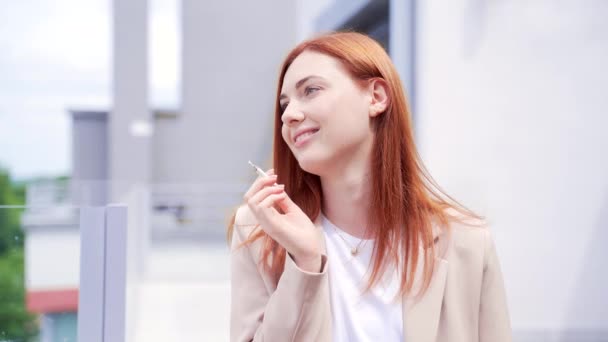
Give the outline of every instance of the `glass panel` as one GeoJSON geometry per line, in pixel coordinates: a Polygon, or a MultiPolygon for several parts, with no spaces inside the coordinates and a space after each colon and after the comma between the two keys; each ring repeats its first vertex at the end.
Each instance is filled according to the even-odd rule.
{"type": "MultiPolygon", "coordinates": [[[[0,340],[76,341],[78,336],[78,312],[81,281],[95,280],[97,288],[105,287],[107,297],[111,279],[120,279],[121,266],[126,272],[126,281],[113,284],[124,289],[125,296],[114,301],[125,314],[124,335],[128,341],[179,340],[206,340],[221,341],[229,339],[229,251],[225,238],[226,224],[229,216],[240,202],[247,184],[171,184],[129,185],[99,181],[70,181],[65,179],[32,182],[21,189],[21,196],[7,197],[0,209],[0,309],[11,317],[0,322],[0,340]],[[125,220],[125,242],[109,233],[108,196],[110,189],[115,189],[115,202],[127,206],[128,216],[125,220]],[[105,273],[99,277],[100,264],[91,263],[91,248],[103,248],[106,266],[105,273]],[[106,217],[96,221],[82,218],[90,208],[106,208],[106,217]],[[90,231],[105,226],[105,238],[95,239],[90,231]],[[83,259],[88,263],[81,278],[80,264],[83,259]],[[116,262],[109,267],[110,258],[116,262]],[[83,254],[81,246],[88,246],[83,254]]],[[[108,314],[107,298],[105,312],[102,304],[95,307],[94,314],[100,317],[108,314]]]]}
{"type": "Polygon", "coordinates": [[[133,283],[137,290],[132,292],[134,309],[129,311],[128,321],[137,323],[130,325],[135,331],[130,332],[133,341],[170,340],[203,340],[224,341],[229,339],[229,303],[230,299],[229,260],[229,249],[225,240],[226,224],[231,213],[242,199],[246,184],[204,184],[200,183],[178,184],[162,184],[156,183],[147,187],[133,188],[129,194],[131,214],[141,218],[132,223],[141,227],[130,227],[138,236],[130,236],[130,247],[138,250],[135,267],[139,281],[133,283]]]}
{"type": "Polygon", "coordinates": [[[3,314],[0,323],[0,341],[76,341],[80,266],[79,262],[80,250],[79,215],[77,208],[72,205],[67,183],[61,179],[56,181],[42,181],[25,185],[8,182],[0,182],[0,259],[0,310],[3,314]]]}

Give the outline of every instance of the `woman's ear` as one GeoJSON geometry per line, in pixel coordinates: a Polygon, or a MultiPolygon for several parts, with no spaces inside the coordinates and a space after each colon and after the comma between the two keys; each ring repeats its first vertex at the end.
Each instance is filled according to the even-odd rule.
{"type": "Polygon", "coordinates": [[[388,107],[389,101],[388,91],[389,91],[387,82],[381,78],[374,78],[370,80],[368,91],[369,89],[371,101],[370,102],[369,113],[371,117],[375,117],[385,112],[388,107]]]}

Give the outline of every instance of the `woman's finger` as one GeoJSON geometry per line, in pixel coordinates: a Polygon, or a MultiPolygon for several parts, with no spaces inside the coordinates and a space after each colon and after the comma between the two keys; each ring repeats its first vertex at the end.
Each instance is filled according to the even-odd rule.
{"type": "Polygon", "coordinates": [[[281,206],[280,202],[290,201],[289,197],[283,189],[280,193],[273,193],[269,195],[258,204],[258,217],[262,219],[266,223],[270,223],[265,231],[272,236],[272,238],[283,245],[283,238],[282,238],[284,231],[280,229],[276,231],[270,227],[284,227],[285,224],[279,223],[283,215],[276,208],[281,206]]]}
{"type": "Polygon", "coordinates": [[[250,198],[258,192],[263,188],[267,186],[273,185],[276,181],[277,177],[276,175],[270,175],[272,176],[264,177],[258,177],[252,184],[248,190],[244,195],[243,197],[246,202],[248,202],[250,198]]]}
{"type": "MultiPolygon", "coordinates": [[[[279,220],[281,215],[272,205],[267,208],[260,207],[256,215],[261,228],[266,233],[273,239],[283,246],[286,242],[284,237],[285,233],[281,227],[285,227],[279,220]]],[[[272,195],[273,197],[278,195],[280,198],[280,194],[272,195]]]]}
{"type": "Polygon", "coordinates": [[[285,213],[287,213],[297,211],[301,211],[301,209],[293,202],[289,196],[286,196],[285,198],[281,200],[276,203],[279,209],[280,209],[285,213]]]}
{"type": "Polygon", "coordinates": [[[274,207],[275,203],[280,200],[284,199],[287,195],[284,191],[281,191],[281,192],[268,195],[267,197],[260,202],[258,206],[261,208],[270,208],[274,207]]]}
{"type": "Polygon", "coordinates": [[[252,210],[257,211],[257,208],[260,207],[260,203],[271,194],[279,193],[285,190],[283,185],[275,185],[273,186],[267,186],[265,187],[249,198],[248,203],[252,209],[252,210]]]}

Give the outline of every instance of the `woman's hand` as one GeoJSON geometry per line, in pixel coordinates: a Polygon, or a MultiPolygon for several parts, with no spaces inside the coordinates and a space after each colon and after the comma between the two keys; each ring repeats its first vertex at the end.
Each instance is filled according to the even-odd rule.
{"type": "Polygon", "coordinates": [[[244,195],[244,199],[264,231],[291,254],[296,264],[302,269],[309,272],[320,272],[321,266],[321,249],[316,228],[308,217],[287,195],[284,190],[284,185],[275,185],[277,178],[272,169],[267,172],[268,177],[258,177],[244,195]],[[275,206],[281,209],[283,214],[276,210],[275,206]]]}

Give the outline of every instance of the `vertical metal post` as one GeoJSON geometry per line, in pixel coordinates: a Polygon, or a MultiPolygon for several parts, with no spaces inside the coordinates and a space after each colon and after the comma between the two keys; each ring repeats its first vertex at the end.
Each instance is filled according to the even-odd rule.
{"type": "Polygon", "coordinates": [[[85,207],[80,210],[79,228],[80,232],[80,277],[79,292],[78,315],[78,341],[85,342],[103,342],[104,311],[105,261],[105,208],[101,207],[85,207]]]}
{"type": "Polygon", "coordinates": [[[85,207],[80,210],[80,233],[81,239],[79,300],[78,315],[78,340],[89,342],[125,342],[126,276],[127,218],[127,210],[125,205],[111,205],[107,207],[85,207]]]}
{"type": "Polygon", "coordinates": [[[106,253],[105,272],[104,339],[105,342],[125,342],[125,336],[126,283],[127,221],[127,210],[125,206],[115,205],[111,205],[106,208],[105,232],[106,231],[105,249],[106,253]]]}

